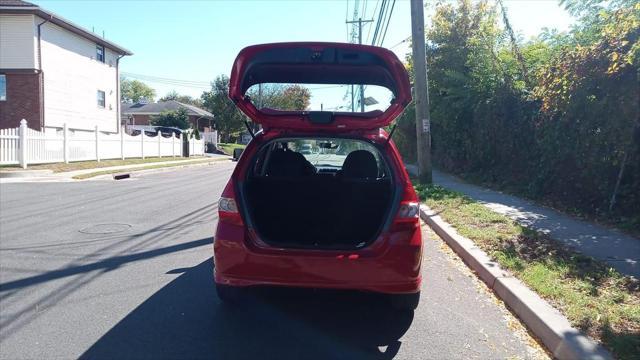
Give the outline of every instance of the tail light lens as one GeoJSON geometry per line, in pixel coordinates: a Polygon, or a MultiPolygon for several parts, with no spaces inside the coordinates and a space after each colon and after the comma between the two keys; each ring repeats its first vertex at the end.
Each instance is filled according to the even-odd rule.
{"type": "Polygon", "coordinates": [[[238,225],[243,225],[243,222],[239,212],[239,209],[236,202],[235,197],[234,187],[232,181],[229,181],[226,186],[218,203],[218,207],[219,221],[233,224],[238,225]]]}
{"type": "Polygon", "coordinates": [[[397,220],[402,221],[413,220],[417,220],[419,217],[419,204],[416,202],[401,202],[397,215],[397,220]]]}
{"type": "Polygon", "coordinates": [[[419,227],[419,211],[420,211],[418,198],[412,185],[408,180],[405,184],[402,199],[392,225],[392,230],[396,231],[409,230],[419,227]]]}
{"type": "Polygon", "coordinates": [[[218,203],[218,207],[219,211],[223,212],[234,213],[238,213],[238,209],[235,200],[232,198],[221,197],[218,203]]]}

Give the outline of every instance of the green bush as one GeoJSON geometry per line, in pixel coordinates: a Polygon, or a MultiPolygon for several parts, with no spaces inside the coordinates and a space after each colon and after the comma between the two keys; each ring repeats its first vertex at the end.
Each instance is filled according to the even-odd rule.
{"type": "MultiPolygon", "coordinates": [[[[640,6],[629,0],[580,2],[571,0],[564,1],[579,19],[572,32],[561,34],[546,31],[533,41],[512,43],[495,8],[484,1],[459,0],[457,4],[443,3],[437,6],[427,34],[427,52],[432,125],[432,151],[434,163],[444,170],[583,213],[624,221],[628,227],[640,230],[640,87],[638,81],[640,54],[640,6]],[[613,192],[617,192],[613,211],[609,212],[613,192]]],[[[413,109],[409,108],[399,119],[395,140],[407,161],[415,159],[415,122],[413,109]]]]}

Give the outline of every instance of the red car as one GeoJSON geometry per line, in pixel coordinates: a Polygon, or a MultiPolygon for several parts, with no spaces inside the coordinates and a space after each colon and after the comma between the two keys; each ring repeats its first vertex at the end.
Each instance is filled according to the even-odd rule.
{"type": "Polygon", "coordinates": [[[218,203],[219,218],[214,243],[214,275],[218,296],[224,301],[237,300],[243,288],[250,286],[280,286],[360,290],[389,294],[393,306],[415,310],[419,300],[421,277],[422,240],[419,219],[419,203],[398,151],[383,127],[389,125],[411,101],[409,78],[403,65],[390,50],[372,46],[336,43],[279,43],[251,46],[243,49],[235,60],[230,79],[229,98],[251,119],[263,128],[246,147],[218,203]],[[319,84],[361,84],[386,88],[391,93],[389,108],[362,112],[293,111],[258,108],[248,94],[249,87],[264,83],[319,84]]]}

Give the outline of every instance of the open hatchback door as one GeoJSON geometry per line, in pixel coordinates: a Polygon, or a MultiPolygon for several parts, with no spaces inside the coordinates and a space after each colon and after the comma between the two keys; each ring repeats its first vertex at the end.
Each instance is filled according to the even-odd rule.
{"type": "MultiPolygon", "coordinates": [[[[389,125],[411,101],[409,78],[404,66],[394,53],[386,49],[372,46],[340,43],[298,42],[255,45],[243,49],[235,60],[230,79],[229,97],[249,118],[262,125],[264,129],[275,128],[297,130],[318,130],[324,132],[337,132],[361,129],[373,129],[389,125]],[[385,88],[389,93],[388,108],[357,112],[341,111],[346,107],[336,107],[332,111],[294,110],[279,110],[255,105],[249,95],[249,88],[259,84],[314,84],[343,86],[347,89],[351,88],[352,110],[354,109],[353,85],[385,88]]],[[[360,100],[363,104],[367,103],[363,95],[360,100]]],[[[377,102],[377,99],[370,98],[369,102],[377,102]]]]}

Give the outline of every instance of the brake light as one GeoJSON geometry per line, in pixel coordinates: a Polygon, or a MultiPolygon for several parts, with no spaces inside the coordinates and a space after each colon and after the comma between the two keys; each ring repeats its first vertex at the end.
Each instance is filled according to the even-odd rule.
{"type": "Polygon", "coordinates": [[[414,229],[419,226],[419,212],[420,210],[418,198],[412,185],[409,181],[405,181],[403,195],[393,222],[392,230],[398,231],[414,229]]]}
{"type": "Polygon", "coordinates": [[[238,209],[234,199],[230,198],[221,197],[218,203],[218,207],[219,211],[224,212],[234,213],[238,213],[238,209]]]}
{"type": "Polygon", "coordinates": [[[219,221],[233,224],[238,225],[244,225],[241,217],[239,211],[237,204],[235,200],[234,187],[232,181],[229,181],[226,186],[218,203],[218,207],[219,221]]]}
{"type": "Polygon", "coordinates": [[[397,215],[398,220],[417,220],[419,217],[419,204],[416,202],[401,202],[397,215]]]}

